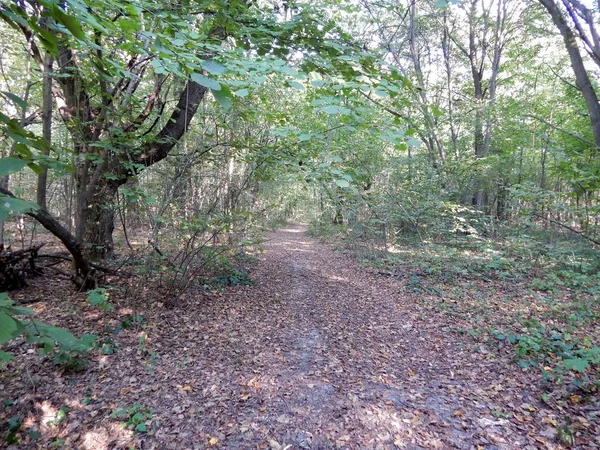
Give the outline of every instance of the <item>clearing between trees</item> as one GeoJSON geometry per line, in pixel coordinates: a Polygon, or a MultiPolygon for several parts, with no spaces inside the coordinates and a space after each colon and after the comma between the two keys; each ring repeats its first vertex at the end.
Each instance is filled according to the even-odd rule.
{"type": "MultiPolygon", "coordinates": [[[[477,341],[465,330],[469,315],[452,315],[432,305],[441,301],[434,295],[409,289],[411,277],[364,269],[353,256],[307,236],[305,226],[290,226],[267,235],[265,245],[252,274],[253,286],[236,286],[222,294],[202,292],[182,298],[177,309],[152,302],[152,291],[146,292],[143,319],[125,322],[137,313],[122,307],[105,314],[82,301],[84,294],[34,304],[40,319],[81,332],[91,332],[112,338],[102,341],[116,351],[91,356],[89,368],[80,375],[63,372],[22,345],[12,349],[18,356],[8,371],[0,372],[1,422],[4,429],[12,422],[19,439],[11,448],[146,449],[361,449],[482,448],[486,449],[559,448],[570,438],[581,448],[598,448],[599,422],[592,413],[599,410],[598,399],[559,402],[543,401],[537,372],[521,370],[510,353],[477,341]]],[[[31,286],[13,296],[19,299],[41,290],[56,291],[58,286],[31,286]]]]}

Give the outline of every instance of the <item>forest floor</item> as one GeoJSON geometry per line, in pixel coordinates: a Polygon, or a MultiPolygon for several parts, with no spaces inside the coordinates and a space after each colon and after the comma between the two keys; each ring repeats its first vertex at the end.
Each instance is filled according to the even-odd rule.
{"type": "Polygon", "coordinates": [[[253,285],[234,287],[221,294],[187,294],[177,308],[166,308],[154,300],[150,284],[138,309],[144,316],[143,322],[133,327],[117,327],[127,309],[117,308],[107,315],[89,306],[80,295],[57,299],[57,289],[67,292],[65,285],[38,284],[11,297],[18,299],[33,295],[56,298],[33,305],[41,319],[76,331],[111,336],[114,353],[93,355],[89,368],[81,374],[65,374],[25,345],[11,351],[19,355],[6,371],[0,372],[0,433],[4,435],[11,417],[21,417],[20,441],[8,448],[147,449],[424,449],[441,448],[508,449],[561,448],[560,429],[566,419],[574,432],[574,444],[579,448],[599,448],[600,424],[594,412],[600,411],[598,400],[560,403],[543,401],[538,373],[520,369],[510,352],[497,350],[463,332],[467,318],[432,307],[423,294],[406,288],[410,278],[392,277],[364,268],[353,256],[307,236],[305,226],[291,226],[267,235],[264,250],[251,274],[253,285]],[[141,432],[129,430],[142,423],[141,432]]]}

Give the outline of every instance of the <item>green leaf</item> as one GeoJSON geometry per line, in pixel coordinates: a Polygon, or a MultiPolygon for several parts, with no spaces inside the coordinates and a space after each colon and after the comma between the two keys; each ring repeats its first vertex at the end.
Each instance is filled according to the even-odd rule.
{"type": "Polygon", "coordinates": [[[219,75],[217,74],[222,74],[226,71],[226,67],[216,61],[212,60],[201,61],[201,65],[203,69],[212,74],[219,75]]]}
{"type": "Polygon", "coordinates": [[[234,94],[238,97],[247,97],[249,94],[249,90],[247,89],[241,89],[234,92],[234,94]]]}
{"type": "Polygon", "coordinates": [[[74,17],[63,12],[58,6],[53,9],[53,15],[56,21],[60,23],[66,27],[73,36],[80,40],[85,40],[86,36],[78,20],[74,17]]]}
{"type": "Polygon", "coordinates": [[[574,370],[578,372],[583,372],[587,369],[589,365],[589,361],[588,359],[580,358],[574,358],[572,359],[568,359],[564,360],[564,364],[567,369],[574,370]]]}
{"type": "Polygon", "coordinates": [[[28,429],[27,434],[31,440],[35,440],[40,438],[42,435],[42,433],[36,430],[29,430],[28,429]]]}
{"type": "Polygon", "coordinates": [[[153,60],[150,64],[154,69],[154,73],[157,74],[164,74],[168,73],[168,71],[164,66],[160,60],[153,60]]]}
{"type": "Polygon", "coordinates": [[[44,173],[44,169],[39,165],[34,163],[29,163],[27,166],[34,172],[39,175],[43,173],[44,173]]]}
{"type": "Polygon", "coordinates": [[[218,82],[203,75],[197,73],[193,73],[190,77],[194,82],[212,90],[213,91],[220,91],[222,87],[218,82]]]}
{"type": "Polygon", "coordinates": [[[21,426],[23,422],[23,420],[21,416],[17,415],[11,417],[8,421],[8,423],[9,431],[14,432],[18,431],[21,426]]]}
{"type": "Polygon", "coordinates": [[[349,188],[350,186],[349,182],[347,180],[343,179],[336,179],[335,182],[336,185],[341,188],[349,188]]]}
{"type": "Polygon", "coordinates": [[[5,196],[0,195],[0,220],[5,222],[9,218],[11,213],[27,213],[37,209],[39,206],[34,203],[25,201],[17,198],[5,196]]]}
{"type": "Polygon", "coordinates": [[[7,363],[11,361],[15,357],[11,354],[6,352],[0,351],[0,362],[5,362],[7,363]]]}
{"type": "Polygon", "coordinates": [[[231,91],[226,85],[222,85],[220,90],[214,91],[216,90],[211,90],[214,97],[217,101],[225,110],[229,110],[232,106],[233,103],[232,98],[233,96],[231,91]]]}
{"type": "Polygon", "coordinates": [[[297,90],[303,91],[306,88],[302,84],[296,81],[292,80],[288,80],[287,82],[289,86],[297,90]]]}
{"type": "Polygon", "coordinates": [[[126,31],[140,31],[141,29],[141,23],[137,20],[132,20],[123,16],[119,18],[118,22],[117,22],[121,30],[126,31]]]}
{"type": "Polygon", "coordinates": [[[15,444],[19,442],[19,436],[14,432],[9,432],[6,437],[5,439],[8,445],[9,444],[15,444]]]}
{"type": "Polygon", "coordinates": [[[17,158],[9,157],[7,158],[0,158],[0,177],[14,173],[19,171],[23,169],[27,165],[27,161],[17,158]]]}
{"type": "Polygon", "coordinates": [[[80,343],[83,347],[88,348],[92,347],[96,340],[97,340],[98,336],[93,334],[83,334],[80,339],[80,343]]]}
{"type": "Polygon", "coordinates": [[[147,431],[147,427],[146,427],[145,423],[139,423],[135,428],[135,430],[139,432],[144,433],[147,431]]]}
{"type": "Polygon", "coordinates": [[[323,108],[322,107],[322,111],[330,115],[340,114],[344,115],[348,115],[351,114],[351,110],[347,108],[340,106],[332,105],[330,105],[323,108]]]}
{"type": "Polygon", "coordinates": [[[298,74],[298,71],[295,69],[287,65],[284,66],[280,68],[281,72],[294,77],[298,74]]]}
{"type": "Polygon", "coordinates": [[[0,311],[0,344],[7,342],[17,336],[20,328],[18,322],[13,318],[4,312],[0,311]]]}
{"type": "Polygon", "coordinates": [[[437,117],[441,117],[443,115],[442,111],[436,106],[434,104],[431,108],[432,114],[437,117]]]}
{"type": "Polygon", "coordinates": [[[20,97],[10,92],[4,91],[0,91],[0,94],[14,102],[15,104],[24,109],[27,108],[27,102],[20,97]]]}
{"type": "Polygon", "coordinates": [[[58,40],[55,34],[49,30],[39,27],[35,30],[39,33],[39,36],[42,46],[51,53],[55,53],[58,48],[58,40]]]}
{"type": "Polygon", "coordinates": [[[6,292],[2,292],[1,294],[0,292],[0,307],[5,306],[9,306],[13,304],[15,302],[9,298],[7,293],[6,292]]]}
{"type": "Polygon", "coordinates": [[[5,308],[7,313],[11,315],[12,316],[32,316],[34,313],[31,309],[23,307],[11,306],[6,308],[5,308]]]}
{"type": "Polygon", "coordinates": [[[79,341],[72,333],[65,329],[45,324],[40,323],[36,323],[36,324],[40,331],[40,334],[44,335],[54,340],[59,344],[68,348],[74,348],[78,347],[79,341]]]}
{"type": "Polygon", "coordinates": [[[22,155],[27,159],[30,159],[33,155],[31,151],[26,144],[20,143],[15,143],[15,151],[22,155]]]}

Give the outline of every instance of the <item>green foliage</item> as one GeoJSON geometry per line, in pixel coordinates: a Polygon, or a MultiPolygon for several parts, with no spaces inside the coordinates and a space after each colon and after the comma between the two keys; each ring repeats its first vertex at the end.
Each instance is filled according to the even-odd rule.
{"type": "Polygon", "coordinates": [[[62,368],[64,370],[70,372],[80,372],[86,369],[89,364],[89,352],[93,347],[97,337],[93,335],[84,335],[77,342],[67,345],[64,344],[59,347],[55,354],[55,364],[62,368]]]}
{"type": "Polygon", "coordinates": [[[228,259],[222,257],[217,259],[213,268],[217,273],[216,275],[208,280],[208,284],[213,285],[216,287],[221,288],[240,285],[251,285],[252,281],[247,271],[235,265],[235,263],[228,259]]]}
{"type": "MultiPolygon", "coordinates": [[[[8,297],[6,293],[1,293],[0,298],[0,345],[20,336],[26,337],[27,342],[36,344],[44,354],[50,353],[56,348],[55,362],[66,370],[79,371],[86,367],[88,352],[95,340],[95,335],[83,335],[79,340],[67,330],[30,319],[22,319],[21,316],[32,316],[33,312],[29,309],[16,306],[8,297]]],[[[12,359],[12,355],[5,352],[0,352],[0,361],[8,362],[12,359]]]]}
{"type": "MultiPolygon", "coordinates": [[[[600,365],[600,346],[594,344],[591,338],[582,339],[574,337],[571,333],[546,327],[536,318],[523,323],[520,332],[494,332],[493,334],[496,339],[513,345],[520,365],[525,368],[536,366],[541,366],[547,378],[561,379],[567,371],[573,371],[585,376],[586,381],[591,379],[585,373],[590,371],[590,375],[595,377],[596,383],[600,383],[600,379],[597,375],[597,370],[600,365]]],[[[580,381],[578,384],[583,385],[580,381]]]]}
{"type": "Polygon", "coordinates": [[[536,278],[531,281],[531,288],[538,291],[551,292],[554,290],[554,283],[551,281],[544,280],[538,279],[536,278]]]}
{"type": "Polygon", "coordinates": [[[52,427],[57,427],[67,419],[68,414],[71,410],[71,409],[65,406],[63,406],[57,411],[56,416],[54,419],[47,421],[45,425],[52,427]]]}
{"type": "Polygon", "coordinates": [[[110,337],[104,337],[106,338],[99,339],[96,343],[96,347],[105,355],[111,355],[117,352],[118,348],[119,348],[119,344],[110,337]]]}
{"type": "MultiPolygon", "coordinates": [[[[0,221],[6,221],[15,214],[20,213],[32,212],[38,208],[37,204],[12,197],[6,195],[0,194],[0,221]]],[[[22,170],[28,163],[26,160],[13,157],[8,158],[0,158],[0,176],[5,176],[22,170]]],[[[2,115],[0,115],[0,125],[1,123],[2,115]]]]}
{"type": "Polygon", "coordinates": [[[125,329],[129,329],[135,327],[135,326],[143,323],[145,319],[143,315],[139,315],[126,314],[121,321],[121,327],[125,329]]]}
{"type": "Polygon", "coordinates": [[[93,305],[96,306],[103,311],[107,312],[112,310],[112,305],[109,299],[109,295],[108,291],[104,288],[99,288],[92,290],[88,291],[87,296],[88,302],[93,305]]]}
{"type": "Polygon", "coordinates": [[[18,158],[10,157],[8,158],[0,158],[0,176],[5,176],[19,171],[23,169],[27,165],[27,161],[18,158]]]}
{"type": "Polygon", "coordinates": [[[8,433],[6,436],[5,440],[7,444],[15,444],[19,442],[19,437],[17,434],[23,423],[23,419],[20,415],[16,415],[9,418],[8,423],[8,433]]]}
{"type": "Polygon", "coordinates": [[[153,418],[153,412],[146,406],[137,403],[131,406],[114,410],[111,414],[110,417],[121,421],[122,425],[127,428],[142,433],[148,432],[146,423],[153,418]]]}

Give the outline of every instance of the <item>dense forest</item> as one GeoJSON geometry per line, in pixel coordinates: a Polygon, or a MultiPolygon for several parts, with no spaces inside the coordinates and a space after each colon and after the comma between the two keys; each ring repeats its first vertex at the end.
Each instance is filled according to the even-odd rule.
{"type": "Polygon", "coordinates": [[[600,4],[597,0],[177,0],[0,0],[0,427],[0,448],[267,448],[271,449],[514,448],[596,448],[600,447],[600,4]]]}

